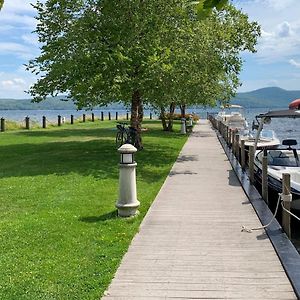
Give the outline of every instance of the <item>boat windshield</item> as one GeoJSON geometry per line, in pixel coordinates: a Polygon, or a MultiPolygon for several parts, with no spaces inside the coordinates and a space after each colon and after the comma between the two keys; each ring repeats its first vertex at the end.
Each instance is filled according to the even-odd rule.
{"type": "Polygon", "coordinates": [[[268,165],[277,166],[296,167],[298,167],[298,164],[294,154],[293,151],[285,150],[284,151],[278,150],[272,150],[268,151],[268,165]]]}
{"type": "MultiPolygon", "coordinates": [[[[272,140],[276,139],[276,136],[274,131],[272,130],[262,130],[260,134],[260,135],[259,139],[268,140],[272,140]]],[[[256,135],[256,132],[258,131],[251,131],[250,134],[249,134],[251,138],[255,139],[256,135]]]]}

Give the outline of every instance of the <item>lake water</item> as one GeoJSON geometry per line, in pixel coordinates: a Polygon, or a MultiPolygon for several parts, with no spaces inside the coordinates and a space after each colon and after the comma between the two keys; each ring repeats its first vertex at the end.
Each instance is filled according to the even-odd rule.
{"type": "MultiPolygon", "coordinates": [[[[24,122],[25,117],[29,116],[31,120],[41,123],[42,116],[46,116],[46,117],[49,122],[56,123],[58,114],[66,118],[67,123],[70,119],[70,115],[74,115],[75,119],[81,117],[84,113],[90,118],[92,111],[62,110],[0,110],[0,118],[2,117],[8,120],[11,120],[19,122],[24,122]]],[[[286,118],[284,119],[280,119],[273,119],[270,125],[265,125],[265,129],[271,129],[275,131],[280,140],[287,138],[291,138],[296,139],[300,146],[300,119],[290,119],[286,118]]],[[[111,118],[114,119],[117,111],[120,118],[126,116],[127,110],[122,110],[104,109],[102,110],[97,110],[93,111],[97,119],[99,119],[103,110],[105,120],[108,119],[108,113],[111,112],[111,118]]],[[[258,108],[260,109],[245,109],[244,113],[246,117],[249,124],[251,124],[254,119],[256,115],[269,111],[269,109],[258,108]]],[[[207,111],[213,111],[217,112],[217,109],[188,109],[187,112],[189,113],[194,112],[202,118],[206,118],[207,111]]],[[[145,117],[149,117],[150,114],[150,110],[145,110],[145,117]]],[[[155,114],[153,111],[153,115],[155,118],[155,114]]]]}

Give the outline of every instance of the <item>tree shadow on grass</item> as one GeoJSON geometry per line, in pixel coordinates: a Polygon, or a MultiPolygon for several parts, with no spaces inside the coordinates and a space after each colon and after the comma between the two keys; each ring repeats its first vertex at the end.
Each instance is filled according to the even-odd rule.
{"type": "MultiPolygon", "coordinates": [[[[116,149],[114,138],[114,134],[111,130],[102,128],[96,129],[77,129],[40,131],[19,132],[15,133],[17,136],[24,135],[33,139],[22,139],[28,143],[16,144],[12,144],[0,146],[0,155],[2,163],[0,170],[0,178],[46,175],[52,174],[59,175],[64,175],[72,173],[76,173],[85,176],[93,176],[97,179],[118,179],[119,173],[119,154],[116,149]],[[48,137],[49,139],[39,139],[39,137],[48,137]],[[69,138],[73,136],[77,136],[73,139],[69,138]]],[[[159,133],[157,129],[149,132],[145,138],[145,149],[136,155],[136,159],[138,163],[137,171],[142,180],[150,183],[156,182],[167,175],[164,167],[168,164],[172,164],[177,159],[177,152],[172,147],[172,143],[166,141],[162,144],[162,138],[166,135],[159,133]],[[156,136],[161,138],[156,140],[156,136]]],[[[178,138],[171,134],[170,139],[178,138]]]]}
{"type": "Polygon", "coordinates": [[[115,219],[118,218],[118,212],[119,211],[115,210],[108,213],[98,216],[93,216],[81,217],[80,216],[79,221],[87,223],[91,223],[102,222],[109,220],[115,219]]]}

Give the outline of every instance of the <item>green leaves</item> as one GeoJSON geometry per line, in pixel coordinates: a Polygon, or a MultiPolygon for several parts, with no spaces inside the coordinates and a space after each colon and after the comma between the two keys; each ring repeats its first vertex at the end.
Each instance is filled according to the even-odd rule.
{"type": "Polygon", "coordinates": [[[4,3],[4,0],[0,0],[0,11],[4,3]]]}
{"type": "Polygon", "coordinates": [[[133,0],[112,1],[108,0],[99,1],[95,0],[47,0],[43,3],[37,2],[38,18],[38,26],[36,31],[43,46],[41,55],[35,59],[30,61],[27,67],[31,72],[41,72],[42,76],[31,88],[29,92],[38,101],[49,94],[66,93],[81,107],[97,105],[104,105],[113,101],[121,100],[126,103],[130,103],[133,92],[138,90],[144,101],[155,106],[167,105],[173,101],[195,104],[213,105],[217,99],[228,99],[239,84],[238,76],[242,62],[239,55],[243,50],[255,51],[256,40],[259,33],[259,26],[254,22],[249,22],[247,16],[227,3],[227,0],[210,0],[190,1],[186,6],[186,0],[151,0],[147,1],[133,0]]]}

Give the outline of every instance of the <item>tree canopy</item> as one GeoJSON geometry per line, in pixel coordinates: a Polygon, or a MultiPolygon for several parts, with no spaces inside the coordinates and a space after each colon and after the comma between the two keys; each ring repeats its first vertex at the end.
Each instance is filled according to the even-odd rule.
{"type": "Polygon", "coordinates": [[[41,55],[29,62],[27,69],[41,76],[29,91],[37,102],[48,96],[67,92],[79,107],[91,107],[98,104],[104,105],[118,100],[131,105],[132,125],[139,128],[143,115],[143,101],[155,105],[166,105],[173,103],[213,104],[218,99],[227,101],[239,85],[238,75],[241,69],[242,62],[239,55],[244,50],[255,51],[256,38],[261,32],[256,22],[249,22],[247,16],[224,1],[205,0],[201,1],[171,0],[124,0],[120,1],[102,0],[48,0],[44,3],[36,2],[38,24],[36,31],[42,44],[41,55]]]}

